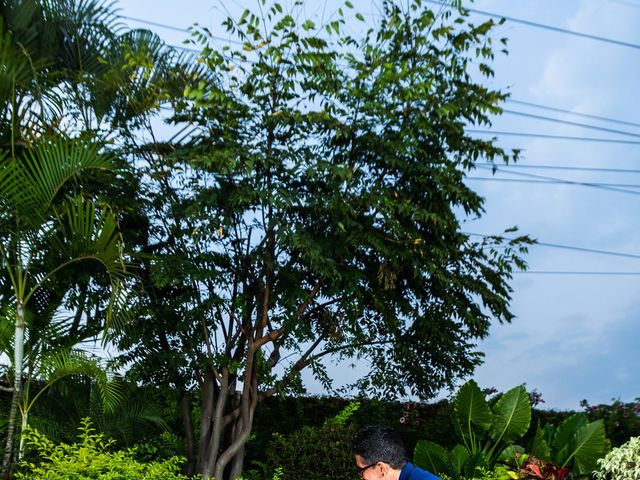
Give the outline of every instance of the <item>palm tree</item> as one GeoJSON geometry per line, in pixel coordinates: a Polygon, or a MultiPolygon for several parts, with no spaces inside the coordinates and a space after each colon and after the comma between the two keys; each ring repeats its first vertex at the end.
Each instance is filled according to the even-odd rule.
{"type": "Polygon", "coordinates": [[[106,207],[97,207],[95,202],[77,193],[70,195],[64,190],[71,181],[77,182],[81,174],[88,170],[113,168],[112,159],[99,151],[98,145],[76,140],[59,139],[43,142],[35,148],[25,149],[21,156],[0,159],[0,197],[4,199],[0,205],[0,228],[7,233],[0,238],[0,260],[11,284],[11,296],[4,301],[14,313],[13,363],[14,383],[3,468],[5,472],[9,470],[12,458],[17,409],[22,396],[22,384],[26,322],[30,303],[35,300],[39,290],[47,288],[51,282],[64,281],[61,271],[81,262],[94,272],[106,274],[111,288],[110,312],[121,297],[126,268],[123,256],[123,243],[114,214],[106,207]]]}
{"type": "MultiPolygon", "coordinates": [[[[86,290],[94,292],[107,284],[111,293],[105,309],[109,319],[127,289],[123,287],[126,271],[122,240],[116,216],[101,198],[87,181],[86,173],[113,172],[116,158],[106,155],[103,140],[115,137],[116,128],[126,133],[146,124],[148,113],[158,111],[161,102],[169,96],[182,93],[185,83],[196,81],[203,68],[160,42],[157,36],[142,30],[121,33],[122,26],[109,1],[99,0],[0,0],[0,279],[0,317],[10,317],[7,326],[13,330],[12,341],[13,395],[8,424],[3,469],[6,477],[11,467],[18,406],[23,402],[23,423],[27,412],[23,384],[26,344],[28,359],[26,373],[33,374],[29,364],[37,361],[37,351],[30,350],[35,333],[43,334],[52,316],[50,310],[60,306],[62,296],[77,288],[81,292],[76,300],[81,313],[86,290]]],[[[69,348],[83,336],[70,327],[68,337],[56,340],[60,347],[69,348]]],[[[98,333],[94,325],[83,333],[98,333]]],[[[100,304],[104,297],[92,300],[100,304]]]]}

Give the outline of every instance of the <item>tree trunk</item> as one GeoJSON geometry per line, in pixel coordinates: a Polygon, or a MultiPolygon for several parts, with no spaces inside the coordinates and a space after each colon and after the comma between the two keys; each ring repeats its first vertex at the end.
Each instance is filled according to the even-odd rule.
{"type": "MultiPolygon", "coordinates": [[[[245,447],[243,444],[234,457],[231,463],[230,470],[229,479],[234,480],[241,476],[243,468],[245,451],[245,447]]],[[[236,437],[242,429],[242,419],[238,419],[234,424],[234,427],[232,433],[232,439],[236,437]]]]}
{"type": "MultiPolygon", "coordinates": [[[[226,427],[224,420],[224,416],[230,393],[229,384],[229,374],[228,369],[223,368],[221,383],[217,392],[217,398],[213,399],[211,407],[215,402],[215,408],[212,408],[211,414],[207,419],[203,418],[203,422],[208,421],[206,427],[209,434],[208,440],[204,447],[201,442],[201,462],[204,466],[200,472],[205,480],[214,476],[214,470],[218,460],[221,447],[224,438],[226,427]]],[[[212,382],[217,385],[215,378],[212,376],[212,382]]],[[[222,476],[218,476],[220,480],[223,480],[222,476]]]]}
{"type": "Polygon", "coordinates": [[[187,446],[187,456],[186,475],[190,477],[194,475],[196,466],[194,428],[193,429],[191,399],[189,394],[186,391],[181,398],[181,409],[187,446]]]}
{"type": "Polygon", "coordinates": [[[214,376],[208,376],[202,387],[201,428],[199,457],[196,471],[201,474],[203,479],[230,480],[234,479],[241,475],[244,462],[245,445],[250,435],[257,399],[257,381],[250,381],[252,387],[244,390],[241,394],[235,391],[235,381],[229,381],[229,373],[227,369],[223,369],[220,385],[215,390],[209,382],[217,384],[214,376]]]}
{"type": "Polygon", "coordinates": [[[17,411],[22,391],[22,369],[24,350],[24,332],[25,328],[24,317],[24,308],[22,301],[18,301],[16,312],[16,318],[14,340],[14,386],[7,430],[7,437],[3,461],[3,478],[7,480],[11,478],[11,473],[13,457],[13,450],[15,438],[17,411]]]}
{"type": "MultiPolygon", "coordinates": [[[[24,453],[24,446],[25,440],[23,435],[20,435],[19,447],[18,454],[18,461],[22,460],[24,453]]],[[[22,415],[21,428],[20,432],[24,432],[28,424],[28,412],[25,411],[22,415]]]]}
{"type": "MultiPolygon", "coordinates": [[[[240,406],[235,409],[240,412],[238,422],[239,428],[233,433],[231,441],[227,448],[218,455],[214,471],[214,478],[227,480],[226,479],[231,477],[225,477],[225,472],[233,460],[244,448],[244,446],[249,439],[253,422],[253,417],[257,403],[258,398],[257,391],[257,377],[255,369],[256,353],[256,348],[254,343],[250,342],[246,356],[246,364],[244,370],[242,381],[242,392],[239,398],[240,402],[240,406]]],[[[230,420],[226,425],[233,424],[230,420]]],[[[230,475],[229,471],[226,475],[230,475]]]]}

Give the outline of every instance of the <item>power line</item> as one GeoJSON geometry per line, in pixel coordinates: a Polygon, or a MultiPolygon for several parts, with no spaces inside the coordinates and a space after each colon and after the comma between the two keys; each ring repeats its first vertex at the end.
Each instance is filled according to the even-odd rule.
{"type": "Polygon", "coordinates": [[[149,25],[166,29],[183,33],[190,33],[189,29],[177,27],[170,25],[166,24],[139,18],[128,16],[121,16],[121,18],[132,21],[138,23],[149,25]]]}
{"type": "MultiPolygon", "coordinates": [[[[559,184],[560,185],[575,185],[581,187],[604,187],[608,190],[611,188],[640,188],[640,184],[618,183],[594,183],[578,182],[574,180],[551,179],[519,178],[507,178],[487,177],[467,176],[466,180],[485,180],[495,182],[527,183],[559,184]]],[[[625,193],[631,193],[635,195],[640,194],[640,192],[635,192],[632,190],[614,190],[625,193]]]]}
{"type": "MultiPolygon", "coordinates": [[[[640,44],[636,44],[609,38],[563,28],[550,25],[513,17],[485,11],[474,9],[464,7],[464,10],[481,15],[499,19],[504,19],[514,23],[517,23],[536,28],[539,28],[593,40],[620,46],[622,46],[640,50],[640,44]]],[[[435,0],[426,0],[427,2],[439,5],[443,5],[443,2],[435,0]]]]}
{"type": "Polygon", "coordinates": [[[574,275],[597,276],[636,276],[640,275],[640,272],[609,271],[535,271],[514,271],[513,274],[521,274],[554,275],[574,275]]]}
{"type": "Polygon", "coordinates": [[[536,169],[560,170],[611,173],[640,174],[640,169],[609,168],[601,167],[564,166],[558,165],[535,165],[529,164],[513,163],[502,165],[496,165],[490,162],[475,162],[476,166],[481,167],[500,168],[503,172],[505,168],[507,169],[515,168],[536,169]]]}
{"type": "MultiPolygon", "coordinates": [[[[520,179],[521,182],[534,183],[554,183],[588,187],[601,189],[621,193],[625,193],[633,195],[640,195],[640,191],[628,190],[619,187],[638,188],[640,185],[629,185],[613,184],[609,185],[597,182],[584,182],[561,179],[554,177],[545,176],[522,172],[506,172],[497,168],[491,170],[500,171],[512,175],[527,177],[534,180],[527,180],[527,181],[520,179]]],[[[498,179],[494,177],[479,177],[482,178],[486,178],[490,180],[494,179],[497,181],[516,181],[516,179],[498,179]]]]}
{"type": "Polygon", "coordinates": [[[192,53],[199,54],[201,53],[201,51],[197,49],[187,47],[179,45],[167,44],[170,47],[178,49],[192,53]]]}
{"type": "Polygon", "coordinates": [[[640,141],[626,140],[604,138],[584,137],[555,135],[532,133],[487,130],[475,129],[467,129],[466,132],[470,133],[488,135],[496,135],[513,136],[548,139],[561,140],[578,141],[593,142],[606,143],[627,144],[636,145],[640,144],[640,141]]]}
{"type": "Polygon", "coordinates": [[[611,133],[629,136],[637,138],[640,138],[640,134],[631,132],[614,129],[565,120],[533,114],[525,112],[511,110],[509,109],[503,109],[503,113],[541,120],[584,128],[611,133]]]}
{"type": "Polygon", "coordinates": [[[640,128],[640,123],[636,123],[617,119],[580,112],[576,112],[571,110],[554,107],[510,98],[506,98],[507,102],[536,108],[568,114],[581,117],[593,119],[601,121],[636,127],[640,128]]]}
{"type": "MultiPolygon", "coordinates": [[[[565,245],[553,243],[536,241],[534,245],[539,246],[583,252],[604,255],[622,257],[627,258],[640,259],[640,255],[618,252],[596,249],[581,247],[565,245]]],[[[487,238],[495,237],[495,235],[490,235],[468,232],[461,232],[467,235],[472,236],[487,238]]],[[[512,241],[515,239],[503,237],[505,240],[512,241]]]]}
{"type": "MultiPolygon", "coordinates": [[[[640,134],[602,127],[547,117],[506,109],[505,108],[504,113],[516,115],[575,126],[640,138],[640,134]]],[[[513,99],[508,99],[509,102],[568,114],[626,125],[640,127],[640,124],[604,117],[577,112],[513,99]]],[[[122,16],[122,18],[136,22],[153,26],[183,33],[190,33],[190,29],[178,27],[167,24],[129,16],[122,16]]],[[[212,39],[220,41],[242,45],[242,42],[217,36],[211,36],[212,39]]],[[[170,45],[171,47],[186,51],[193,53],[200,53],[199,50],[178,45],[170,45]]],[[[432,3],[441,3],[433,1],[428,0],[432,3]]],[[[589,140],[592,141],[604,141],[602,140],[589,140]]],[[[502,134],[506,135],[509,133],[503,132],[502,134]]],[[[530,136],[523,134],[521,136],[530,136]]],[[[553,138],[545,136],[544,138],[553,138]]]]}
{"type": "Polygon", "coordinates": [[[640,8],[640,5],[636,3],[633,3],[629,1],[621,0],[608,0],[608,1],[624,5],[630,6],[636,8],[640,8]]]}
{"type": "MultiPolygon", "coordinates": [[[[157,27],[183,33],[191,33],[191,30],[185,28],[177,27],[168,24],[156,22],[134,17],[126,16],[120,16],[122,18],[133,21],[139,23],[157,27]]],[[[240,45],[244,44],[240,41],[213,35],[208,35],[214,40],[240,45]]],[[[177,48],[182,48],[180,47],[174,46],[177,48]]]]}
{"type": "Polygon", "coordinates": [[[554,184],[563,185],[568,185],[589,187],[598,188],[636,195],[640,195],[640,191],[638,192],[622,189],[625,188],[640,188],[640,184],[627,184],[605,183],[587,183],[557,179],[558,180],[528,179],[500,178],[492,177],[467,176],[465,179],[479,181],[488,181],[512,183],[554,184]]]}

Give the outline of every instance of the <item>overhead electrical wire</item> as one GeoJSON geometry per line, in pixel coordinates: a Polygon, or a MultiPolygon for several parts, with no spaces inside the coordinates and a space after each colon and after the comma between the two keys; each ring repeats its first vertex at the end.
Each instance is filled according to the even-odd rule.
{"type": "Polygon", "coordinates": [[[540,109],[582,117],[610,123],[615,123],[640,128],[640,123],[636,123],[618,119],[596,115],[559,108],[516,99],[507,97],[506,102],[540,109]]]}
{"type": "MultiPolygon", "coordinates": [[[[505,18],[503,19],[513,22],[566,34],[587,38],[593,40],[611,44],[633,48],[640,49],[640,44],[636,44],[609,38],[562,28],[550,25],[512,17],[490,12],[474,9],[464,8],[473,13],[500,19],[505,18]]],[[[174,26],[158,22],[151,21],[144,19],[128,16],[122,16],[122,18],[139,23],[146,24],[179,32],[190,33],[188,29],[174,26]]],[[[442,2],[435,0],[426,0],[427,2],[442,6],[447,6],[446,2],[442,2]]],[[[242,43],[220,37],[211,37],[218,40],[241,44],[242,43]]]]}
{"type": "Polygon", "coordinates": [[[520,111],[516,111],[508,109],[503,109],[502,112],[508,114],[526,117],[538,120],[542,120],[557,123],[600,131],[639,138],[640,138],[640,133],[637,133],[614,129],[593,125],[559,119],[520,111]]]}
{"type": "Polygon", "coordinates": [[[637,192],[629,190],[624,190],[624,188],[640,188],[640,184],[628,184],[606,183],[589,183],[557,179],[558,180],[528,179],[500,178],[494,177],[467,176],[465,179],[477,181],[487,181],[511,183],[523,183],[568,185],[588,187],[596,188],[600,188],[617,192],[635,195],[640,195],[640,191],[637,192]]]}
{"type": "MultiPolygon", "coordinates": [[[[542,246],[552,248],[576,251],[611,256],[622,257],[627,258],[640,259],[640,254],[634,254],[589,248],[545,242],[536,241],[536,243],[532,246],[542,246]]],[[[495,237],[497,235],[489,235],[471,232],[461,232],[466,235],[487,238],[495,237]]],[[[511,241],[515,239],[503,237],[506,240],[511,241]]]]}
{"type": "Polygon", "coordinates": [[[559,135],[555,135],[536,133],[524,132],[502,131],[475,129],[467,129],[466,132],[470,133],[486,135],[495,135],[514,136],[545,139],[592,142],[607,143],[621,144],[640,145],[640,141],[606,138],[586,137],[559,135]]]}
{"type": "Polygon", "coordinates": [[[500,165],[496,165],[495,163],[487,162],[475,162],[475,165],[479,167],[484,167],[497,168],[503,171],[514,168],[535,169],[560,170],[593,172],[610,173],[640,174],[640,169],[612,168],[600,167],[571,166],[540,164],[540,165],[516,163],[512,163],[500,165]]]}
{"type": "MultiPolygon", "coordinates": [[[[536,28],[544,29],[560,33],[579,37],[601,42],[640,50],[640,44],[637,44],[610,38],[577,31],[546,24],[508,16],[496,13],[469,8],[464,7],[464,10],[487,17],[500,19],[504,19],[513,23],[517,23],[536,28]]],[[[438,5],[442,5],[445,3],[435,0],[425,0],[429,3],[438,5]]]]}
{"type": "MultiPolygon", "coordinates": [[[[533,179],[557,182],[565,183],[598,188],[599,187],[609,190],[619,191],[625,193],[637,194],[640,193],[632,190],[623,190],[622,187],[632,188],[638,188],[640,185],[634,184],[626,184],[610,185],[600,182],[587,182],[561,179],[544,175],[540,175],[524,172],[512,171],[510,172],[505,170],[500,167],[492,168],[493,171],[498,171],[512,175],[526,177],[533,179]],[[610,188],[612,187],[620,187],[622,188],[610,188]]],[[[488,167],[480,167],[483,168],[490,168],[488,167]]]]}
{"type": "Polygon", "coordinates": [[[640,188],[640,185],[632,184],[608,184],[597,182],[585,182],[562,179],[523,172],[508,172],[499,168],[481,167],[482,168],[490,168],[494,171],[498,171],[512,175],[528,177],[528,180],[518,179],[510,179],[490,177],[466,177],[470,179],[479,179],[499,181],[508,181],[524,183],[554,183],[588,187],[634,195],[640,195],[640,191],[634,190],[629,190],[626,188],[640,188]]]}
{"type": "Polygon", "coordinates": [[[178,27],[166,24],[139,18],[123,15],[122,14],[121,18],[132,21],[138,23],[145,24],[166,29],[178,32],[185,33],[190,33],[190,29],[178,27]]]}

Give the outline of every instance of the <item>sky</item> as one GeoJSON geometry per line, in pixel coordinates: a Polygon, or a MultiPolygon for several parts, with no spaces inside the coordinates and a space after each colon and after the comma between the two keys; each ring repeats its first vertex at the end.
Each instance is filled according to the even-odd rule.
{"type": "MultiPolygon", "coordinates": [[[[485,217],[462,226],[467,233],[494,234],[513,226],[541,242],[528,254],[529,273],[516,273],[512,282],[514,322],[493,326],[488,338],[477,345],[485,354],[485,361],[473,377],[482,386],[505,390],[523,383],[541,393],[547,409],[578,409],[583,398],[591,404],[608,403],[614,398],[629,402],[640,396],[640,271],[640,144],[618,143],[494,134],[502,147],[523,149],[519,165],[501,168],[494,175],[480,168],[469,174],[468,183],[485,198],[485,217]],[[594,186],[555,183],[526,174],[600,185],[594,186]],[[620,256],[557,247],[563,246],[625,254],[620,256]],[[601,169],[628,169],[636,172],[608,172],[601,169]],[[575,170],[591,166],[597,170],[575,170]]],[[[471,16],[478,21],[487,19],[486,12],[513,18],[498,28],[495,35],[509,37],[508,54],[495,57],[495,77],[485,84],[509,92],[513,101],[503,104],[510,111],[495,119],[490,130],[555,136],[640,141],[640,125],[626,125],[525,105],[521,102],[640,124],[640,98],[636,93],[640,71],[640,0],[478,0],[472,3],[465,0],[464,5],[478,11],[471,16]],[[636,45],[626,46],[527,25],[517,19],[636,45]],[[561,123],[580,123],[606,129],[630,132],[638,137],[561,123]],[[555,121],[538,119],[521,114],[547,117],[555,121]]],[[[184,28],[196,23],[225,35],[220,23],[228,13],[239,15],[245,7],[255,7],[256,0],[219,1],[215,0],[119,0],[120,13],[131,28],[150,28],[171,44],[180,44],[187,34],[133,20],[137,19],[184,28]]],[[[333,12],[339,3],[333,0],[306,2],[313,11],[333,12]]],[[[366,15],[376,10],[371,0],[351,0],[357,10],[366,15]]],[[[344,367],[329,370],[346,380],[344,367]]],[[[320,393],[320,387],[310,382],[310,392],[320,393]]],[[[352,28],[363,28],[354,18],[352,28]]]]}

